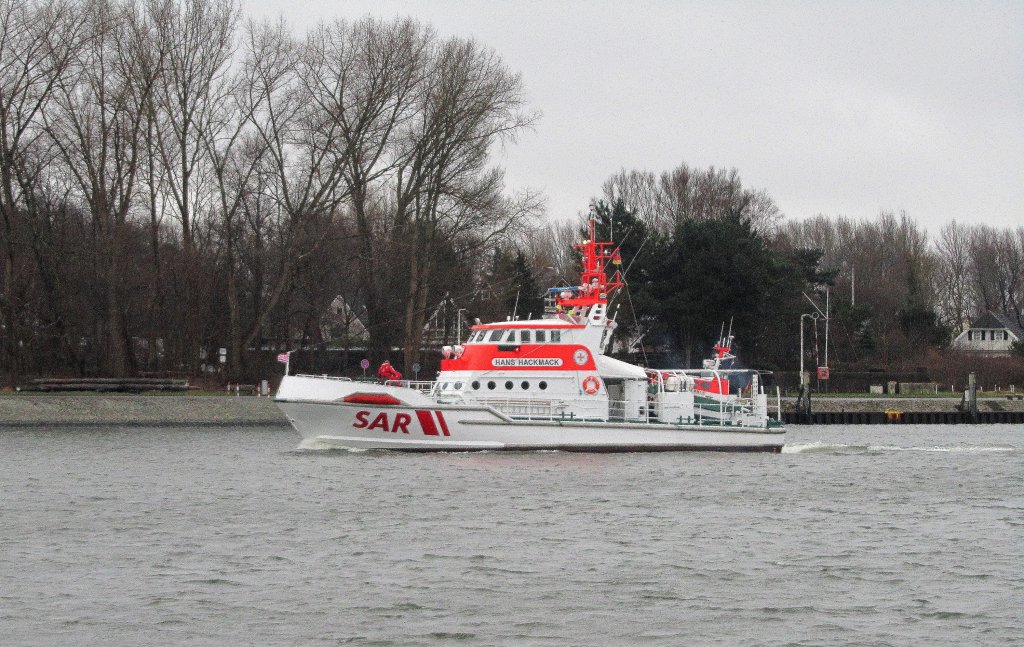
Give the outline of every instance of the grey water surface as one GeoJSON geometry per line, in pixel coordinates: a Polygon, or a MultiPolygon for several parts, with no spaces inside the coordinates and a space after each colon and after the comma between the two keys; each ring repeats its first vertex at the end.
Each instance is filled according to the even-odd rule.
{"type": "Polygon", "coordinates": [[[9,645],[794,645],[1024,645],[1024,428],[1000,426],[794,427],[782,455],[687,453],[605,455],[556,453],[405,454],[298,450],[298,436],[288,429],[33,429],[0,431],[0,644],[9,645]]]}

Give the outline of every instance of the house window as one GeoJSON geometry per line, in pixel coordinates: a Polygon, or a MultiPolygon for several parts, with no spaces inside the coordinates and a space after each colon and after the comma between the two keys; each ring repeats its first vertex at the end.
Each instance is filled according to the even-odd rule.
{"type": "Polygon", "coordinates": [[[968,341],[972,341],[973,339],[973,332],[972,330],[968,330],[967,335],[967,339],[968,341]]]}
{"type": "Polygon", "coordinates": [[[980,331],[981,339],[981,341],[985,341],[986,339],[986,332],[987,331],[984,330],[980,331]]]}

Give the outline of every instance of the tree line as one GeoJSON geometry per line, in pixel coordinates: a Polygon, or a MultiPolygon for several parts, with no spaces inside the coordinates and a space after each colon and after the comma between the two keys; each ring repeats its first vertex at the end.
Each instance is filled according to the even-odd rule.
{"type": "MultiPolygon", "coordinates": [[[[611,176],[602,189],[603,210],[617,210],[619,218],[637,220],[640,227],[652,233],[657,257],[643,259],[654,268],[631,277],[634,288],[646,287],[653,293],[645,310],[652,324],[648,330],[672,337],[672,344],[692,360],[693,353],[706,352],[714,336],[700,330],[714,327],[712,318],[702,318],[699,312],[712,312],[721,320],[734,319],[753,359],[770,367],[792,369],[799,354],[799,316],[831,305],[830,359],[848,368],[884,367],[897,370],[924,365],[927,355],[946,349],[954,336],[967,328],[971,320],[987,310],[1005,313],[1024,325],[1024,227],[1002,229],[983,224],[948,223],[933,235],[906,213],[885,211],[867,220],[821,215],[799,220],[784,219],[768,193],[744,188],[736,170],[694,169],[685,164],[660,174],[624,170],[611,176]],[[657,278],[661,263],[670,268],[667,277],[657,278]]],[[[806,321],[815,359],[823,361],[824,321],[806,321]]]]}
{"type": "MultiPolygon", "coordinates": [[[[281,22],[248,22],[229,0],[0,0],[0,375],[60,374],[121,375],[148,372],[196,373],[218,362],[218,348],[225,348],[227,377],[258,377],[254,353],[305,347],[363,348],[376,361],[399,348],[407,372],[426,347],[455,342],[471,321],[540,315],[544,288],[576,281],[581,221],[544,219],[540,195],[508,187],[492,153],[537,123],[538,115],[525,102],[522,79],[493,50],[471,39],[440,36],[429,26],[410,19],[329,20],[299,34],[281,22]]],[[[669,348],[674,363],[692,365],[707,352],[722,323],[732,321],[745,361],[771,368],[794,368],[800,316],[829,295],[833,312],[830,355],[848,366],[903,366],[940,347],[975,314],[988,309],[1024,316],[1024,230],[952,223],[932,237],[906,214],[883,213],[867,222],[834,216],[787,221],[767,191],[745,188],[737,170],[684,165],[659,173],[622,169],[597,188],[594,207],[602,235],[621,244],[630,288],[614,305],[621,325],[617,347],[638,353],[669,348]]]]}
{"type": "Polygon", "coordinates": [[[512,140],[538,117],[526,109],[521,81],[492,50],[470,39],[440,37],[430,27],[409,19],[324,22],[299,35],[282,23],[243,22],[238,6],[226,0],[4,0],[0,5],[0,251],[0,363],[12,374],[65,371],[121,375],[142,371],[196,371],[215,348],[226,347],[229,374],[245,374],[247,349],[292,344],[296,333],[308,339],[339,294],[365,317],[372,349],[419,348],[432,296],[451,277],[469,270],[481,251],[521,233],[540,210],[535,194],[507,192],[502,171],[491,162],[492,148],[512,140]]]}

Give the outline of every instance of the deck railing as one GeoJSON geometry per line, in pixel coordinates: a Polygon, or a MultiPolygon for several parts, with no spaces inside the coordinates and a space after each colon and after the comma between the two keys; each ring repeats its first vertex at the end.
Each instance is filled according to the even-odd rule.
{"type": "Polygon", "coordinates": [[[603,402],[599,403],[583,398],[489,397],[483,394],[478,398],[475,394],[441,389],[442,382],[435,381],[393,380],[382,382],[378,380],[305,374],[295,376],[351,382],[366,382],[413,389],[436,399],[439,403],[489,406],[503,414],[516,419],[552,421],[582,420],[606,420],[614,422],[653,424],[694,424],[732,426],[742,423],[742,419],[756,414],[756,403],[754,398],[736,398],[705,403],[694,402],[694,416],[663,421],[656,416],[654,401],[648,400],[643,402],[637,407],[636,401],[620,400],[609,400],[606,414],[603,402]],[[587,416],[587,408],[593,409],[595,415],[587,416]],[[625,415],[632,410],[636,415],[625,415]]]}

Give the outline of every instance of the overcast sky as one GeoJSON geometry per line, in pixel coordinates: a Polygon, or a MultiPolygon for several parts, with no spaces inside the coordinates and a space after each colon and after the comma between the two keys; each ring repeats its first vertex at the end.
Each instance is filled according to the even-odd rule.
{"type": "Polygon", "coordinates": [[[300,31],[323,19],[410,16],[432,24],[441,34],[473,37],[496,50],[511,69],[522,73],[530,106],[543,114],[535,131],[526,133],[500,156],[511,187],[532,187],[545,193],[550,217],[566,218],[583,211],[608,176],[623,167],[661,172],[680,164],[737,168],[746,186],[766,189],[788,217],[800,218],[820,213],[870,219],[883,209],[904,210],[934,232],[948,220],[1024,226],[1024,1],[994,2],[461,2],[242,0],[247,18],[283,16],[300,31]]]}

